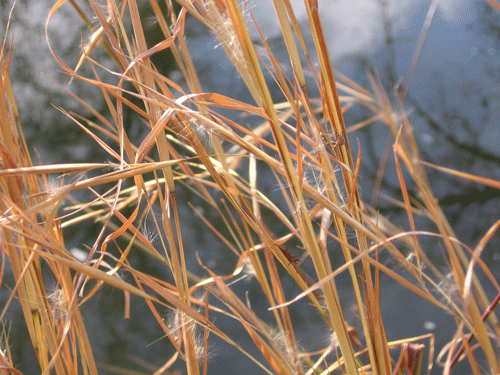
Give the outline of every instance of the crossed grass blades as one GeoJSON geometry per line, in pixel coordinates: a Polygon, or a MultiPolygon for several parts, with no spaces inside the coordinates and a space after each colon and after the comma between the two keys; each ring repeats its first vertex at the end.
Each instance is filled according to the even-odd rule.
{"type": "MultiPolygon", "coordinates": [[[[447,374],[463,354],[476,374],[482,373],[475,354],[481,350],[492,373],[500,373],[497,360],[498,322],[493,312],[499,299],[490,300],[475,274],[480,269],[498,292],[499,287],[479,255],[500,224],[496,222],[472,250],[465,247],[454,234],[432,192],[424,167],[436,168],[445,173],[498,188],[499,182],[431,165],[422,161],[400,95],[396,94],[397,109],[393,107],[377,76],[370,74],[371,92],[344,78],[344,85],[335,81],[321,25],[317,1],[304,1],[314,46],[306,47],[302,31],[288,0],[273,0],[289,59],[285,62],[277,61],[245,2],[230,0],[200,0],[159,3],[155,0],[149,3],[165,39],[153,47],[147,45],[137,1],[99,3],[91,0],[83,7],[72,1],[58,1],[50,11],[46,28],[61,6],[73,6],[89,29],[88,44],[73,47],[82,56],[74,69],[60,58],[47,39],[51,53],[71,80],[81,80],[101,93],[110,111],[104,115],[73,95],[98,121],[93,122],[73,113],[64,112],[100,146],[112,162],[33,166],[23,134],[8,73],[11,51],[6,33],[1,52],[1,196],[4,212],[0,219],[2,252],[1,281],[8,263],[16,279],[0,320],[16,298],[20,305],[43,374],[98,374],[98,370],[80,309],[105,283],[125,293],[124,318],[130,317],[130,294],[138,295],[144,306],[144,319],[153,319],[175,349],[175,354],[153,370],[155,374],[185,372],[189,374],[208,373],[209,339],[214,334],[254,361],[256,371],[272,374],[384,374],[421,373],[426,354],[428,373],[435,362],[433,335],[390,342],[385,333],[380,306],[380,273],[386,274],[415,294],[446,311],[458,329],[439,357],[447,374]],[[362,202],[357,183],[362,153],[353,156],[348,132],[381,120],[392,133],[392,152],[400,184],[402,201],[391,200],[406,211],[410,229],[405,232],[362,202]],[[180,196],[176,194],[180,187],[191,190],[222,220],[225,228],[217,228],[194,206],[191,213],[213,231],[236,261],[233,274],[218,275],[200,261],[205,276],[189,273],[183,231],[191,223],[181,221],[179,213],[180,196]],[[214,34],[249,91],[245,103],[225,95],[203,91],[184,35],[187,16],[195,18],[214,34]],[[291,305],[312,306],[333,338],[320,351],[308,352],[307,345],[297,341],[289,311],[291,305]],[[99,223],[100,230],[80,261],[64,245],[64,230],[90,222],[99,223]],[[272,319],[260,317],[231,288],[242,277],[253,277],[261,286],[261,297],[267,301],[272,319]],[[344,272],[348,272],[359,318],[357,330],[346,322],[334,278],[344,272]],[[140,250],[170,271],[173,282],[168,283],[130,265],[127,256],[140,250]],[[159,72],[151,61],[153,54],[169,49],[186,84],[182,86],[159,72]],[[242,326],[262,356],[257,358],[216,324],[223,319],[231,319],[242,326]],[[444,273],[429,261],[418,240],[425,236],[444,248],[449,267],[444,273]],[[133,142],[124,127],[123,113],[126,106],[140,117],[148,135],[140,142],[133,142]],[[373,111],[373,118],[347,128],[342,113],[356,103],[373,111]],[[274,175],[282,197],[279,203],[270,200],[260,188],[259,178],[265,169],[274,175]],[[303,292],[289,301],[281,282],[290,276],[303,292]],[[418,230],[414,219],[418,214],[436,225],[435,234],[418,230]],[[104,49],[114,62],[114,68],[92,58],[94,49],[104,49]],[[286,101],[274,103],[269,86],[278,86],[286,101]],[[58,289],[49,291],[41,267],[47,268],[58,289]],[[406,186],[410,182],[418,187],[421,201],[412,200],[406,186]],[[388,254],[399,263],[395,271],[378,260],[388,254]],[[276,239],[271,227],[278,221],[288,232],[276,239]],[[88,201],[78,202],[71,192],[87,190],[88,201]],[[249,26],[259,34],[260,54],[250,36],[249,26]],[[341,266],[332,270],[332,257],[344,259],[341,266]],[[220,114],[220,108],[237,113],[230,119],[220,114]],[[251,128],[244,124],[249,115],[259,124],[251,128]],[[171,319],[165,323],[163,309],[172,309],[171,319]],[[311,262],[313,272],[304,272],[303,261],[311,262]],[[390,354],[391,347],[400,351],[396,362],[390,354]],[[79,74],[82,65],[94,75],[79,74]],[[141,231],[148,217],[150,230],[141,231]],[[327,244],[338,243],[334,252],[327,244]],[[347,94],[338,96],[338,86],[347,94]]],[[[3,330],[0,373],[17,373],[7,342],[16,339],[3,330]]],[[[125,369],[102,365],[106,370],[127,373],[125,369]]]]}

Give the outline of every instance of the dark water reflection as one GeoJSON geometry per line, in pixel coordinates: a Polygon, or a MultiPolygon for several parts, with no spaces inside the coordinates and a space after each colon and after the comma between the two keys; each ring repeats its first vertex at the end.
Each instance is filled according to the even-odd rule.
{"type": "MultiPolygon", "coordinates": [[[[498,180],[500,171],[499,76],[500,28],[497,15],[482,1],[440,7],[435,17],[409,91],[405,109],[408,113],[424,159],[432,163],[498,180]]],[[[53,103],[89,116],[60,89],[43,77],[42,73],[60,82],[64,82],[42,42],[25,34],[43,35],[46,10],[40,20],[25,17],[37,10],[35,4],[19,0],[13,19],[15,42],[11,71],[23,125],[29,144],[39,152],[44,163],[108,160],[107,156],[80,131],[48,103],[53,103]],[[30,40],[36,45],[25,45],[30,40]]],[[[378,70],[388,91],[407,72],[429,3],[424,1],[410,3],[376,2],[370,7],[358,10],[345,6],[346,12],[360,18],[349,18],[349,29],[335,14],[340,3],[322,4],[327,32],[332,38],[331,52],[334,68],[368,88],[366,70],[378,70]]],[[[133,369],[132,355],[161,366],[173,352],[171,346],[153,319],[145,317],[144,307],[137,298],[132,298],[132,319],[125,320],[121,309],[115,307],[123,305],[123,294],[106,286],[101,293],[82,308],[98,362],[133,369]]],[[[473,248],[490,226],[499,218],[500,198],[498,191],[429,170],[430,181],[446,215],[461,241],[473,248]]],[[[393,340],[432,332],[436,334],[436,348],[441,349],[454,333],[455,323],[435,307],[417,298],[393,281],[382,277],[382,297],[388,337],[393,340]],[[428,320],[436,324],[434,331],[425,329],[428,320]]],[[[245,101],[248,96],[243,84],[230,70],[222,48],[214,49],[215,38],[196,23],[188,22],[189,41],[195,62],[199,69],[204,90],[231,94],[235,98],[245,101]]],[[[231,274],[236,261],[210,231],[194,219],[189,207],[180,207],[181,222],[192,222],[192,226],[182,227],[186,246],[194,250],[188,254],[188,267],[193,273],[204,274],[195,257],[196,250],[203,262],[220,274],[231,274]]],[[[364,157],[360,182],[365,200],[370,201],[375,173],[390,133],[381,123],[350,135],[353,146],[360,140],[364,157]]],[[[209,374],[254,374],[262,372],[246,358],[218,339],[213,337],[209,374]]],[[[291,308],[300,344],[311,351],[324,346],[330,335],[315,313],[306,305],[291,308]]],[[[7,318],[13,322],[11,341],[19,368],[27,374],[37,373],[34,354],[29,348],[27,332],[23,331],[21,311],[11,311],[7,318]]],[[[272,320],[256,283],[241,281],[238,292],[244,299],[246,292],[253,309],[272,320]]],[[[132,263],[168,281],[171,277],[166,267],[139,253],[130,258],[132,263]]],[[[499,236],[493,236],[482,257],[498,280],[500,276],[499,236]]],[[[246,348],[255,348],[238,322],[215,318],[219,328],[237,338],[240,345],[246,348]]],[[[347,275],[340,275],[337,284],[348,320],[356,317],[348,308],[355,302],[347,275]]],[[[92,243],[95,228],[79,229],[65,234],[68,247],[92,243]]],[[[379,200],[378,209],[401,227],[408,228],[405,213],[391,209],[383,200],[379,200]]],[[[448,268],[441,255],[442,249],[434,240],[422,240],[429,255],[443,271],[448,268]]],[[[390,162],[383,188],[385,193],[399,198],[399,188],[393,166],[390,162]]],[[[79,45],[80,31],[71,34],[51,30],[60,47],[79,45]]],[[[104,103],[76,83],[70,89],[99,109],[104,109],[104,103]]],[[[267,2],[262,0],[253,10],[257,18],[266,23],[271,34],[274,27],[266,9],[267,2]]],[[[137,140],[144,137],[145,129],[137,118],[129,115],[126,126],[137,140]]],[[[361,108],[346,113],[346,123],[353,124],[370,115],[361,108]]],[[[204,204],[186,189],[180,188],[179,197],[200,207],[204,204]]],[[[284,45],[270,34],[270,42],[277,56],[284,56],[284,45]]],[[[272,199],[281,200],[275,183],[262,187],[272,199]]],[[[290,280],[287,298],[292,298],[300,292],[290,280]]],[[[171,62],[168,55],[156,61],[169,71],[171,62]]],[[[68,50],[66,62],[74,64],[77,57],[68,50]]],[[[3,26],[9,4],[1,3],[3,26]]],[[[67,8],[64,17],[76,17],[67,8]]],[[[257,350],[249,349],[250,353],[261,359],[257,350]]],[[[170,319],[172,312],[162,311],[166,319],[170,319]]],[[[273,228],[277,236],[285,228],[273,228]]],[[[1,301],[8,295],[2,289],[1,301]]],[[[340,250],[332,244],[332,253],[340,250]]]]}

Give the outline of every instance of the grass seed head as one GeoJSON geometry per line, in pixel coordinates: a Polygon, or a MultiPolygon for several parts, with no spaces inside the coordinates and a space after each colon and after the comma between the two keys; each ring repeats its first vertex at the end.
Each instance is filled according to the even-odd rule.
{"type": "Polygon", "coordinates": [[[59,288],[55,288],[53,292],[47,296],[52,312],[53,318],[59,321],[63,319],[67,312],[67,308],[64,294],[63,290],[59,288]]]}

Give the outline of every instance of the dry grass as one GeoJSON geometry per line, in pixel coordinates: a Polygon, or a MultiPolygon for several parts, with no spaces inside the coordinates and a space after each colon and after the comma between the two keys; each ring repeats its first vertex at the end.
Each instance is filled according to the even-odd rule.
{"type": "MultiPolygon", "coordinates": [[[[492,373],[500,373],[498,358],[498,321],[492,311],[495,307],[475,275],[479,268],[496,289],[500,289],[479,256],[500,223],[496,222],[472,250],[461,244],[443,214],[429,184],[424,166],[498,188],[499,182],[430,165],[422,161],[407,117],[398,120],[394,113],[404,113],[402,100],[395,109],[375,75],[369,91],[347,81],[341,87],[335,81],[315,1],[305,0],[310,30],[301,30],[288,0],[273,0],[292,69],[286,73],[262,36],[267,59],[258,53],[249,35],[246,5],[235,0],[181,0],[178,13],[168,1],[165,15],[156,0],[149,0],[165,40],[154,47],[147,46],[137,2],[89,2],[94,14],[80,13],[91,29],[91,42],[84,46],[79,65],[88,64],[95,76],[83,76],[59,58],[56,50],[51,52],[68,75],[98,88],[108,104],[109,116],[105,116],[81,102],[100,122],[94,123],[67,113],[108,155],[112,163],[33,166],[22,133],[8,75],[9,49],[5,40],[1,57],[1,200],[4,212],[0,219],[3,260],[0,281],[8,256],[16,282],[10,302],[3,308],[1,317],[17,297],[43,374],[97,374],[97,369],[79,308],[105,284],[140,297],[144,304],[144,319],[154,319],[177,350],[155,373],[168,373],[181,358],[188,374],[207,373],[209,333],[217,336],[250,357],[259,373],[293,374],[362,373],[384,374],[421,373],[435,362],[432,335],[391,342],[386,335],[380,309],[380,274],[384,274],[448,313],[458,329],[442,355],[445,374],[451,371],[462,351],[476,374],[482,373],[475,353],[483,352],[492,373]],[[403,202],[394,202],[405,209],[411,230],[404,232],[363,203],[357,185],[361,155],[353,156],[337,87],[345,88],[347,103],[357,103],[373,111],[373,119],[353,127],[367,126],[378,118],[393,132],[392,156],[396,164],[403,202]],[[180,220],[178,187],[189,188],[223,219],[226,228],[216,228],[193,208],[193,216],[199,216],[237,258],[233,275],[218,275],[203,264],[209,278],[189,273],[182,229],[191,224],[180,220]],[[221,94],[203,92],[184,37],[186,15],[194,17],[215,34],[250,92],[246,103],[221,94]],[[311,354],[296,341],[289,305],[312,304],[326,326],[335,331],[335,342],[311,354]],[[265,321],[232,290],[232,282],[251,269],[272,312],[273,322],[265,321]],[[92,220],[101,226],[85,262],[78,261],[64,245],[64,230],[92,220]],[[359,333],[346,323],[334,278],[347,270],[360,319],[359,333]],[[128,255],[141,250],[168,268],[174,279],[172,285],[136,269],[128,262],[128,255]],[[188,87],[187,91],[157,71],[149,57],[165,48],[171,51],[188,87]],[[233,318],[239,322],[260,352],[263,360],[253,357],[216,324],[218,320],[233,318]],[[452,273],[445,275],[429,261],[419,239],[425,236],[435,238],[445,250],[452,273]],[[134,110],[148,128],[148,135],[139,143],[134,142],[124,129],[123,107],[134,110]],[[260,164],[271,171],[280,187],[283,205],[270,200],[260,188],[260,164]],[[110,82],[100,80],[108,71],[91,57],[94,48],[105,48],[116,63],[110,82]],[[289,301],[278,269],[283,267],[304,293],[289,301]],[[219,107],[256,118],[261,124],[251,130],[241,122],[219,115],[219,107]],[[153,217],[154,232],[161,233],[161,249],[139,230],[147,214],[153,217]],[[344,257],[343,266],[332,270],[332,254],[327,245],[334,238],[344,257]],[[48,267],[59,288],[55,296],[48,292],[42,276],[42,264],[48,267]],[[436,233],[422,232],[415,224],[417,214],[436,225],[436,233]],[[44,189],[50,176],[64,174],[64,184],[50,193],[44,189]],[[382,253],[391,255],[401,266],[395,271],[377,260],[382,253]],[[277,84],[287,101],[277,104],[270,94],[269,83],[277,84]],[[70,193],[80,189],[87,189],[94,198],[76,203],[70,193]],[[175,311],[175,327],[165,324],[160,311],[165,307],[175,311]],[[409,181],[418,187],[421,202],[413,201],[406,188],[409,181]],[[279,222],[289,233],[275,239],[272,229],[279,222]],[[313,35],[315,50],[307,50],[302,32],[313,35]],[[458,293],[452,295],[439,284],[450,279],[458,293]],[[310,258],[315,273],[306,274],[300,262],[310,258]],[[286,249],[286,242],[297,244],[301,256],[286,249]],[[391,359],[390,348],[399,348],[399,362],[391,359]],[[315,86],[305,80],[305,70],[313,73],[315,86]],[[62,201],[72,202],[71,210],[61,211],[62,201]],[[209,301],[211,297],[223,302],[224,310],[209,301]],[[207,148],[201,133],[208,134],[211,147],[207,148]],[[320,91],[320,99],[312,99],[310,92],[320,91]],[[265,80],[264,69],[274,78],[265,80]],[[426,352],[430,363],[422,364],[426,352]],[[466,336],[473,333],[474,345],[466,336]],[[312,182],[307,172],[318,177],[312,182]],[[93,27],[88,19],[99,20],[93,27]],[[161,215],[152,208],[161,207],[161,215]]],[[[0,373],[16,373],[7,346],[2,351],[0,373]]],[[[64,3],[59,2],[53,7],[46,24],[64,3]]],[[[127,318],[129,305],[123,306],[127,318]]]]}

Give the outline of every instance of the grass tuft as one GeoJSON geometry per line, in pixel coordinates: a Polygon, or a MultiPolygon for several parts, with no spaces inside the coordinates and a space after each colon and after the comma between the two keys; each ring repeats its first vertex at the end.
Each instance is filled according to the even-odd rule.
{"type": "MultiPolygon", "coordinates": [[[[142,310],[141,319],[151,319],[176,353],[157,364],[145,364],[140,358],[129,357],[157,374],[181,369],[191,375],[209,372],[214,336],[248,357],[260,374],[420,374],[427,356],[427,374],[435,363],[433,335],[393,340],[385,332],[381,277],[388,277],[448,314],[457,327],[455,335],[437,357],[448,374],[463,355],[475,374],[485,365],[498,374],[498,321],[494,313],[499,298],[490,299],[481,280],[500,289],[480,255],[500,225],[498,220],[471,250],[459,241],[433,193],[425,168],[497,188],[498,181],[436,166],[423,160],[405,110],[403,93],[396,91],[392,101],[376,74],[368,74],[370,89],[344,78],[337,83],[330,61],[316,0],[304,0],[309,25],[300,27],[289,0],[272,0],[288,55],[286,61],[278,61],[246,3],[233,0],[178,0],[177,5],[150,0],[148,4],[163,35],[163,42],[148,46],[144,25],[153,22],[142,17],[137,0],[103,3],[91,0],[86,12],[72,1],[55,3],[48,16],[46,29],[61,6],[73,6],[89,29],[85,46],[72,46],[80,61],[73,68],[63,60],[46,33],[51,53],[71,80],[80,80],[102,97],[108,111],[102,113],[71,93],[71,97],[94,116],[93,120],[59,109],[90,137],[108,158],[101,163],[71,163],[34,166],[23,135],[9,77],[10,49],[6,36],[0,53],[0,181],[2,265],[0,275],[1,288],[7,257],[15,280],[9,299],[0,316],[1,322],[14,299],[18,299],[42,374],[98,374],[98,370],[81,310],[105,284],[124,292],[124,319],[131,316],[131,295],[142,310]],[[194,18],[215,35],[248,90],[247,101],[202,89],[186,35],[187,17],[194,18]],[[359,142],[354,155],[349,133],[370,125],[378,119],[392,132],[385,159],[378,168],[372,204],[384,198],[405,213],[408,231],[364,202],[359,186],[362,159],[366,157],[359,142]],[[332,339],[326,343],[311,337],[314,346],[300,340],[294,326],[293,312],[303,310],[320,321],[332,339]],[[188,239],[195,220],[213,234],[214,243],[204,244],[232,264],[232,271],[217,269],[200,248],[197,253],[188,239]],[[91,223],[98,230],[81,258],[66,247],[64,235],[91,223]],[[157,70],[150,57],[169,49],[186,85],[175,82],[157,70]],[[389,159],[394,161],[400,197],[385,197],[379,190],[389,159]],[[348,279],[357,321],[352,327],[336,284],[339,277],[348,279]],[[362,122],[346,127],[343,113],[354,106],[364,107],[372,114],[362,122]],[[447,270],[432,263],[423,242],[442,246],[447,270]],[[237,287],[258,286],[259,300],[269,308],[263,313],[253,307],[250,298],[237,287]],[[125,124],[124,112],[133,112],[145,136],[138,140],[125,124]],[[141,267],[135,256],[145,257],[164,271],[162,278],[141,267]],[[247,335],[246,346],[225,327],[236,324],[247,335]],[[104,49],[115,64],[96,60],[96,49],[104,49]],[[423,220],[435,226],[432,233],[418,227],[423,220]],[[272,87],[278,87],[285,102],[275,101],[272,87]],[[311,35],[314,45],[306,48],[304,33],[311,35]],[[86,200],[75,199],[75,191],[84,191],[86,200]],[[45,271],[56,284],[51,292],[45,271]],[[256,30],[260,41],[252,40],[250,30],[256,30]],[[416,186],[417,194],[410,194],[408,185],[416,186]],[[268,194],[267,186],[279,186],[268,194]]],[[[7,343],[0,351],[0,372],[15,371],[7,343]]],[[[102,365],[110,371],[118,371],[114,366],[102,365]]]]}

